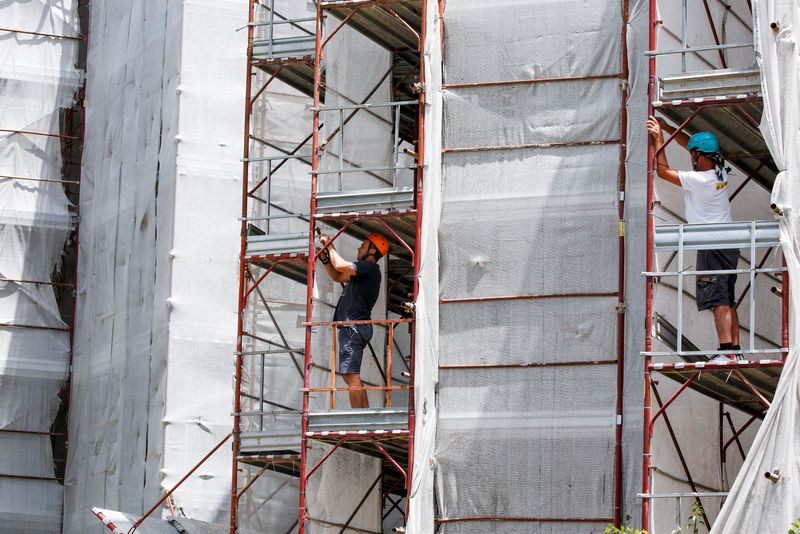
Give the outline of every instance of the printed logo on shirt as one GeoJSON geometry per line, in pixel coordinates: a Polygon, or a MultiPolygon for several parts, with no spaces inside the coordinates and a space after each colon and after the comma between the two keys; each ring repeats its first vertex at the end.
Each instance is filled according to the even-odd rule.
{"type": "Polygon", "coordinates": [[[720,190],[725,188],[728,186],[728,182],[726,181],[722,181],[724,182],[717,182],[715,186],[716,190],[720,190]]]}

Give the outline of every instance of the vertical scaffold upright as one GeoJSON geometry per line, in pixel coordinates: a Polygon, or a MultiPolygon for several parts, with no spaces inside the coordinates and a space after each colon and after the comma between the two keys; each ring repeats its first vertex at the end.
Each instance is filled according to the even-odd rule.
{"type": "MultiPolygon", "coordinates": [[[[780,246],[778,226],[776,221],[751,221],[720,224],[655,224],[660,203],[655,199],[654,180],[657,154],[680,135],[709,130],[718,136],[724,157],[746,177],[730,197],[732,203],[747,185],[756,183],[769,191],[778,172],[758,129],[763,108],[759,68],[740,59],[745,66],[731,66],[731,52],[752,49],[753,42],[722,43],[709,2],[694,5],[686,0],[672,0],[670,13],[680,14],[679,27],[666,30],[681,46],[670,49],[658,49],[657,32],[664,23],[658,16],[656,0],[649,1],[649,113],[677,125],[658,152],[651,141],[648,146],[647,199],[646,293],[643,438],[642,528],[656,534],[655,506],[668,501],[670,514],[675,513],[674,527],[682,527],[681,504],[698,501],[704,522],[710,526],[708,505],[703,506],[702,499],[718,502],[726,496],[726,450],[735,443],[743,460],[746,453],[739,436],[755,421],[763,417],[770,404],[788,349],[788,275],[784,267],[764,268],[767,259],[780,246]],[[683,304],[689,293],[685,277],[731,273],[747,276],[747,283],[735,301],[747,314],[741,328],[747,335],[732,359],[729,350],[700,349],[684,335],[688,328],[683,304]],[[668,417],[667,408],[689,388],[719,403],[718,419],[721,491],[702,491],[679,442],[679,433],[668,417]],[[651,457],[654,428],[659,419],[663,422],[691,492],[655,492],[654,477],[658,468],[651,457]],[[764,292],[756,296],[757,279],[774,285],[770,291],[781,297],[780,333],[778,341],[756,331],[756,308],[765,306],[764,292]],[[688,251],[734,249],[746,251],[735,270],[696,271],[683,258],[688,251]],[[703,10],[708,26],[706,33],[715,44],[689,46],[688,28],[692,18],[691,9],[703,10]],[[672,319],[654,305],[654,291],[659,284],[676,290],[678,302],[672,319]],[[676,390],[663,401],[659,393],[657,374],[679,383],[676,390]],[[725,407],[735,408],[750,417],[737,428],[725,407]],[[679,73],[668,72],[668,66],[659,66],[659,59],[677,58],[679,73]],[[759,260],[756,249],[768,249],[759,260]],[[657,253],[665,253],[664,260],[657,263],[657,253]],[[690,63],[703,67],[693,72],[690,63]]],[[[731,10],[728,14],[747,28],[747,19],[731,10]]],[[[665,210],[665,215],[675,218],[675,214],[665,210]]]]}

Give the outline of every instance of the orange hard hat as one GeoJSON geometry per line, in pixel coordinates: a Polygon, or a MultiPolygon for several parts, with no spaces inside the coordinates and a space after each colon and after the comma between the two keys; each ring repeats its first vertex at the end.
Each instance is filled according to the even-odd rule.
{"type": "Polygon", "coordinates": [[[385,236],[381,234],[377,233],[371,233],[367,238],[381,254],[381,256],[385,256],[389,250],[389,243],[385,236]]]}

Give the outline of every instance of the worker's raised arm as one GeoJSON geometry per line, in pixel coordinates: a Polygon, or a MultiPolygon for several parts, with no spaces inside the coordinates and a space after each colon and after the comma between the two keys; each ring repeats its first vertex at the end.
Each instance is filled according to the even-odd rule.
{"type": "MultiPolygon", "coordinates": [[[[674,141],[676,142],[684,148],[688,150],[688,144],[690,137],[685,131],[681,130],[678,134],[674,136],[674,141]]],[[[662,130],[671,136],[677,129],[668,124],[662,119],[658,118],[657,121],[662,130]]]]}
{"type": "Polygon", "coordinates": [[[323,233],[320,237],[320,242],[324,248],[327,244],[325,251],[321,253],[320,258],[324,265],[327,273],[331,279],[337,282],[346,282],[351,276],[356,274],[355,268],[354,264],[343,259],[339,253],[335,249],[332,244],[329,245],[331,241],[330,237],[323,233]]]}
{"type": "Polygon", "coordinates": [[[679,178],[678,171],[669,167],[664,149],[663,134],[660,123],[651,115],[647,120],[646,125],[647,130],[653,139],[654,147],[657,153],[656,170],[659,177],[671,183],[680,187],[681,183],[679,178]]]}

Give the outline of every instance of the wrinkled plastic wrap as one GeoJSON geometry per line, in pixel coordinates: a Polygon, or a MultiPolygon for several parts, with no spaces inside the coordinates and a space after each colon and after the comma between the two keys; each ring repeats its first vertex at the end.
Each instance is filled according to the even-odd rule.
{"type": "Polygon", "coordinates": [[[800,401],[800,383],[797,318],[800,313],[800,239],[800,215],[797,211],[800,204],[800,159],[797,154],[798,138],[798,111],[800,63],[797,56],[798,40],[796,31],[800,26],[800,8],[795,1],[768,2],[760,0],[753,2],[755,42],[762,74],[762,89],[764,97],[764,113],[761,124],[761,130],[771,154],[780,171],[773,189],[772,202],[778,205],[785,215],[780,218],[781,244],[789,272],[790,298],[789,353],[771,405],[747,455],[746,459],[714,524],[711,534],[725,534],[735,532],[786,532],[800,514],[800,465],[797,452],[800,445],[800,429],[798,425],[798,405],[800,401]],[[763,475],[777,470],[781,476],[774,484],[763,475]],[[771,23],[777,23],[777,29],[770,28],[771,23]]]}
{"type": "MultiPolygon", "coordinates": [[[[102,532],[104,528],[89,511],[96,506],[139,515],[149,508],[231,430],[232,366],[236,324],[236,285],[239,227],[246,33],[234,31],[246,21],[246,1],[191,0],[183,2],[92,2],[82,194],[76,328],[69,457],[66,481],[65,532],[102,532]]],[[[230,447],[224,445],[174,495],[174,504],[195,520],[227,523],[230,491],[230,447]]]]}
{"type": "MultiPolygon", "coordinates": [[[[62,320],[52,286],[47,284],[58,265],[65,242],[74,222],[61,183],[25,180],[20,178],[62,180],[61,135],[61,110],[72,106],[82,79],[75,67],[78,57],[78,41],[14,32],[5,29],[0,32],[0,129],[0,198],[0,370],[0,430],[0,453],[0,533],[59,533],[63,490],[60,482],[55,480],[50,431],[59,405],[59,392],[67,376],[69,357],[69,328],[62,320]],[[39,285],[21,281],[45,282],[39,285]],[[33,132],[14,133],[6,130],[33,132]]],[[[76,1],[41,1],[32,3],[5,3],[0,6],[0,19],[4,28],[73,37],[80,34],[76,1]]]]}
{"type": "MultiPolygon", "coordinates": [[[[620,78],[599,78],[545,83],[451,87],[443,90],[443,155],[441,195],[439,349],[438,417],[434,455],[436,510],[441,532],[602,532],[613,516],[617,372],[615,365],[581,365],[595,360],[616,360],[616,293],[618,285],[620,78]],[[542,368],[513,368],[514,364],[556,364],[542,368]],[[525,295],[566,295],[553,298],[529,298],[525,295]],[[547,518],[543,521],[519,521],[525,518],[547,518]],[[445,368],[454,365],[484,368],[445,368]]],[[[451,0],[445,3],[444,84],[616,75],[621,72],[622,2],[484,2],[451,0]]],[[[645,141],[642,131],[647,77],[642,52],[646,46],[646,2],[632,2],[627,30],[630,68],[626,220],[626,300],[627,304],[624,429],[623,521],[638,514],[639,428],[643,300],[644,186],[645,141]]]]}

